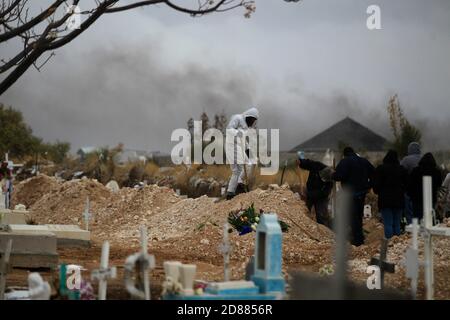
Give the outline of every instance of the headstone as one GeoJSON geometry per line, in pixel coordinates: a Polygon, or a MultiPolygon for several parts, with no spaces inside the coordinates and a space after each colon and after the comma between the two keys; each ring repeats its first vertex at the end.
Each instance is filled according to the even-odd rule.
{"type": "Polygon", "coordinates": [[[169,277],[173,280],[176,281],[178,281],[180,276],[180,268],[182,264],[181,262],[177,261],[165,261],[163,264],[164,269],[166,278],[169,277]]]}
{"type": "Polygon", "coordinates": [[[106,189],[107,187],[111,192],[115,193],[119,191],[120,189],[119,185],[118,184],[115,180],[113,180],[109,181],[106,185],[106,189]]]}
{"type": "Polygon", "coordinates": [[[182,286],[181,294],[186,295],[193,295],[194,293],[193,287],[194,283],[194,280],[196,272],[196,265],[190,264],[182,264],[179,269],[180,271],[180,282],[182,286]]]}
{"type": "Polygon", "coordinates": [[[259,288],[261,293],[270,293],[275,292],[284,294],[285,290],[285,281],[283,277],[281,268],[282,264],[282,232],[276,214],[262,214],[261,219],[258,225],[256,232],[255,261],[255,271],[252,279],[259,288]]]}
{"type": "Polygon", "coordinates": [[[91,275],[91,280],[98,280],[99,284],[98,299],[101,300],[106,300],[107,284],[107,280],[111,278],[116,278],[116,267],[108,267],[109,257],[109,243],[110,242],[106,241],[103,243],[101,257],[100,269],[93,271],[91,275]]]}

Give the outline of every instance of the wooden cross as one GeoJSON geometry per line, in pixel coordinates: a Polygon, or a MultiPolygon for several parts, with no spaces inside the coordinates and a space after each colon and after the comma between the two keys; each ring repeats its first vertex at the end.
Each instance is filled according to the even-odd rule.
{"type": "Polygon", "coordinates": [[[12,249],[12,244],[13,240],[9,239],[6,245],[6,246],[0,265],[0,300],[4,300],[4,294],[6,286],[6,276],[7,274],[10,270],[11,265],[10,264],[10,256],[12,249]]]}
{"type": "Polygon", "coordinates": [[[100,267],[99,269],[93,271],[91,275],[91,279],[100,281],[99,282],[98,300],[106,300],[107,284],[107,280],[111,278],[116,278],[117,273],[116,271],[116,267],[108,267],[109,257],[109,250],[110,246],[108,240],[103,243],[102,249],[100,267]]]}
{"type": "Polygon", "coordinates": [[[383,290],[384,286],[384,276],[385,272],[392,273],[396,272],[395,271],[395,264],[387,262],[386,258],[387,256],[387,252],[389,239],[383,238],[381,245],[380,256],[378,257],[372,257],[369,263],[369,265],[374,265],[378,266],[380,270],[381,281],[381,287],[383,290]]]}

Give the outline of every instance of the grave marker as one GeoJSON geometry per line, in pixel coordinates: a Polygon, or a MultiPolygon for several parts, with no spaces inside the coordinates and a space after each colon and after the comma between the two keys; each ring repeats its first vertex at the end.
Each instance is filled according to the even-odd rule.
{"type": "Polygon", "coordinates": [[[149,300],[151,299],[150,291],[149,270],[155,269],[155,260],[154,256],[148,254],[148,244],[147,229],[145,226],[141,226],[140,230],[141,238],[141,251],[126,258],[124,274],[126,288],[132,296],[140,299],[149,300]],[[136,273],[136,280],[132,278],[134,273],[136,273]]]}
{"type": "Polygon", "coordinates": [[[283,293],[285,292],[285,282],[283,277],[281,268],[282,264],[282,232],[276,214],[262,214],[256,232],[255,261],[255,270],[252,279],[255,285],[259,287],[261,293],[268,293],[272,292],[283,293]]]}
{"type": "Polygon", "coordinates": [[[98,294],[99,300],[106,300],[107,284],[107,280],[111,278],[116,278],[116,267],[108,267],[109,257],[109,250],[110,246],[108,241],[103,242],[101,257],[100,269],[94,270],[91,275],[91,280],[99,280],[99,289],[98,294]]]}
{"type": "MultiPolygon", "coordinates": [[[[422,237],[424,238],[424,250],[425,260],[424,264],[425,272],[426,294],[427,301],[434,299],[434,273],[433,250],[432,240],[433,236],[441,236],[450,237],[450,228],[444,227],[433,226],[433,211],[434,213],[432,202],[432,178],[429,176],[423,176],[423,218],[421,230],[422,237]]],[[[405,230],[409,232],[414,232],[414,227],[408,225],[405,230]]],[[[409,259],[413,261],[415,252],[409,254],[412,256],[409,259]]],[[[415,273],[412,265],[410,270],[412,275],[415,273]]]]}
{"type": "Polygon", "coordinates": [[[395,264],[391,263],[390,263],[386,260],[389,240],[385,238],[383,238],[381,245],[380,253],[380,257],[372,257],[369,263],[369,265],[375,265],[379,267],[381,279],[380,280],[381,284],[381,288],[384,288],[384,276],[385,272],[392,273],[396,272],[395,271],[395,264]]]}

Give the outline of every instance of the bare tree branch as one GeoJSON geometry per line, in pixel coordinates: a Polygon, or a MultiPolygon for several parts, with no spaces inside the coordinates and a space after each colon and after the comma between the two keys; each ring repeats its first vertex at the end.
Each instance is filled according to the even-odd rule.
{"type": "MultiPolygon", "coordinates": [[[[30,19],[29,15],[28,0],[1,0],[0,27],[3,27],[4,32],[0,34],[0,43],[15,40],[22,41],[23,45],[21,50],[8,60],[3,57],[0,61],[0,75],[7,74],[0,82],[0,96],[9,88],[33,65],[39,71],[54,55],[53,50],[60,48],[73,40],[86,30],[105,13],[115,13],[158,4],[164,4],[174,10],[196,16],[216,12],[221,12],[234,9],[238,7],[245,7],[247,12],[255,10],[247,6],[254,3],[254,1],[238,0],[197,0],[197,9],[179,6],[170,0],[143,0],[120,6],[116,6],[121,0],[96,0],[96,6],[80,13],[86,18],[80,25],[78,29],[71,30],[68,26],[68,21],[75,13],[71,11],[66,12],[58,18],[56,14],[67,7],[67,0],[56,0],[44,10],[30,19]],[[37,61],[46,51],[51,53],[39,67],[37,61]]],[[[77,6],[80,0],[72,0],[72,6],[77,6]]]]}

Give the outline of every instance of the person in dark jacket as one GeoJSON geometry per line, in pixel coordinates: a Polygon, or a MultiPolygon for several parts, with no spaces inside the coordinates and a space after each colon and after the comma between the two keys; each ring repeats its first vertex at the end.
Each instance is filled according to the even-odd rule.
{"type": "Polygon", "coordinates": [[[423,217],[423,176],[431,176],[432,180],[432,188],[433,208],[436,204],[437,200],[437,194],[439,189],[442,184],[442,174],[437,165],[435,159],[431,153],[426,153],[419,162],[418,166],[412,170],[408,180],[407,192],[412,201],[413,207],[413,215],[415,218],[422,219],[423,217]]]}
{"type": "Polygon", "coordinates": [[[329,198],[333,185],[333,181],[323,181],[320,172],[327,168],[327,166],[320,162],[308,159],[303,159],[299,158],[298,161],[299,167],[310,172],[309,174],[306,186],[306,204],[309,211],[314,207],[317,222],[330,228],[330,224],[328,210],[329,198]]]}
{"type": "Polygon", "coordinates": [[[384,227],[385,238],[389,239],[394,235],[400,235],[401,231],[401,222],[402,212],[405,203],[404,196],[406,190],[408,174],[406,169],[400,165],[397,152],[393,150],[389,150],[383,160],[383,164],[377,167],[374,174],[373,185],[374,192],[378,195],[378,206],[381,211],[384,227]]]}
{"type": "MultiPolygon", "coordinates": [[[[411,142],[408,146],[408,154],[401,160],[400,164],[406,169],[408,174],[411,174],[412,170],[417,167],[420,160],[422,158],[420,144],[417,142],[411,142]]],[[[412,202],[409,196],[405,192],[405,203],[404,214],[407,224],[411,224],[413,215],[413,207],[412,202]]]]}
{"type": "Polygon", "coordinates": [[[344,157],[337,166],[332,178],[336,181],[340,181],[343,188],[347,190],[351,195],[352,199],[350,216],[351,222],[351,233],[352,231],[351,243],[356,246],[364,245],[363,222],[363,218],[365,199],[367,192],[370,190],[372,182],[372,177],[375,169],[371,163],[366,159],[357,155],[351,147],[346,147],[344,150],[344,157]]]}

